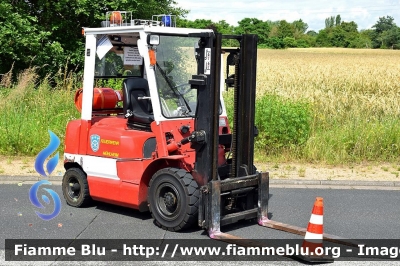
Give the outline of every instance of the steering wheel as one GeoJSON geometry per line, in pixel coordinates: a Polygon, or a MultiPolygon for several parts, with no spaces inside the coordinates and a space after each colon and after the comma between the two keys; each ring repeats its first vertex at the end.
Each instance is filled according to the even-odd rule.
{"type": "MultiPolygon", "coordinates": [[[[183,95],[184,95],[191,91],[191,87],[187,89],[182,91],[180,89],[179,92],[182,96],[183,95]]],[[[176,89],[177,89],[191,84],[187,83],[182,83],[184,84],[177,85],[173,88],[176,89]]]]}

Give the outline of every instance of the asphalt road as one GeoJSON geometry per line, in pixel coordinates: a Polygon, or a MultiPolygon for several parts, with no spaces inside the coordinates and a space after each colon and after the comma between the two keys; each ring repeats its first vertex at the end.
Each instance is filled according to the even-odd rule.
{"type": "MultiPolygon", "coordinates": [[[[169,232],[154,226],[150,213],[142,213],[131,209],[100,203],[87,208],[73,208],[65,204],[62,194],[60,185],[48,186],[60,195],[62,204],[61,211],[57,217],[49,221],[43,221],[34,213],[38,209],[31,204],[28,193],[31,185],[3,184],[0,187],[1,212],[0,219],[0,249],[4,249],[0,253],[1,265],[54,265],[50,262],[26,263],[4,263],[4,253],[5,239],[207,239],[208,237],[203,230],[195,229],[180,233],[169,232]]],[[[395,239],[400,237],[400,193],[396,191],[384,190],[310,189],[270,188],[270,194],[269,211],[272,219],[281,222],[303,227],[307,227],[315,197],[320,196],[324,198],[324,232],[348,238],[359,239],[395,239]]],[[[302,237],[275,230],[265,228],[249,222],[242,222],[234,225],[223,227],[221,231],[249,239],[301,239],[302,237]]],[[[298,262],[278,261],[271,263],[277,265],[292,265],[298,262]]],[[[181,265],[198,264],[210,265],[210,262],[187,262],[181,265]]],[[[48,210],[39,210],[43,213],[51,213],[53,209],[51,202],[48,210]]],[[[141,262],[140,265],[153,265],[157,262],[141,262]]],[[[115,265],[131,265],[126,262],[119,262],[115,265]]],[[[213,265],[221,265],[225,262],[212,262],[213,265]]],[[[101,265],[100,261],[88,264],[101,265]]],[[[61,264],[77,265],[77,262],[61,264]]],[[[262,265],[262,263],[255,262],[251,265],[262,265]]],[[[346,262],[334,262],[339,265],[346,262]]],[[[180,264],[174,261],[171,265],[180,264]]],[[[238,266],[244,263],[236,262],[238,266]]]]}

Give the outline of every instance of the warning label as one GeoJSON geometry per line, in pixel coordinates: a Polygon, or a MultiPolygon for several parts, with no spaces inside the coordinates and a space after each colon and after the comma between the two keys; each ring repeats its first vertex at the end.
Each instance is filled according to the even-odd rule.
{"type": "Polygon", "coordinates": [[[142,65],[143,59],[140,55],[137,47],[124,47],[124,65],[142,65]]]}
{"type": "Polygon", "coordinates": [[[211,72],[211,48],[205,48],[205,52],[204,69],[204,74],[209,75],[211,72]]]}

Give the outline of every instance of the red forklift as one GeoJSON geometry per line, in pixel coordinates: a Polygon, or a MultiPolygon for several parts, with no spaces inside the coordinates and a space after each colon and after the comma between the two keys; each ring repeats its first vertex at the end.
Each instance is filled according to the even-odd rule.
{"type": "MultiPolygon", "coordinates": [[[[93,200],[119,205],[150,212],[159,227],[172,231],[186,229],[195,224],[206,230],[211,238],[222,239],[238,239],[234,236],[220,232],[220,227],[243,220],[256,220],[260,225],[302,235],[306,229],[268,220],[269,173],[259,173],[253,163],[254,155],[254,140],[257,135],[255,124],[256,68],[257,64],[257,36],[252,34],[236,35],[222,35],[210,29],[177,28],[175,16],[158,15],[149,20],[133,19],[131,12],[115,11],[106,13],[106,19],[99,28],[83,28],[86,40],[83,90],[78,91],[75,98],[76,105],[81,112],[81,118],[69,122],[66,129],[64,163],[66,171],[62,184],[63,194],[67,203],[75,207],[81,207],[93,200]],[[223,88],[230,88],[234,90],[233,125],[230,129],[222,94],[223,88]],[[239,46],[234,48],[221,48],[223,39],[236,41],[239,46]],[[117,87],[103,86],[107,80],[112,80],[117,87]]],[[[331,235],[323,235],[326,240],[345,243],[342,239],[331,235]]]]}

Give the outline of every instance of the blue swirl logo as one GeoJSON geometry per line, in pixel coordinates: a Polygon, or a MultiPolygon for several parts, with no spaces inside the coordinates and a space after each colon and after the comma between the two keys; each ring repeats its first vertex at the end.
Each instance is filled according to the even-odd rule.
{"type": "MultiPolygon", "coordinates": [[[[43,165],[47,157],[48,157],[55,151],[56,151],[60,144],[60,140],[59,139],[53,132],[49,130],[50,140],[50,142],[48,146],[39,153],[36,159],[35,164],[35,169],[39,174],[43,176],[47,176],[44,170],[43,165]]],[[[57,153],[53,158],[49,159],[48,163],[47,164],[47,170],[49,175],[51,174],[56,167],[58,163],[59,158],[59,154],[57,151],[57,153]]]]}
{"type": "MultiPolygon", "coordinates": [[[[46,220],[50,220],[54,218],[60,213],[61,209],[61,201],[57,193],[51,189],[45,188],[43,189],[48,192],[52,198],[54,202],[54,209],[53,213],[49,214],[43,214],[37,211],[35,212],[41,219],[46,220]]],[[[45,208],[40,202],[37,196],[37,193],[40,186],[44,184],[49,185],[51,185],[51,183],[45,179],[34,184],[31,188],[29,192],[29,197],[32,204],[37,207],[43,209],[45,208]]],[[[51,203],[49,199],[46,195],[42,195],[42,199],[47,205],[51,203]]]]}
{"type": "MultiPolygon", "coordinates": [[[[53,132],[49,130],[50,142],[48,146],[39,153],[35,161],[35,169],[39,174],[43,176],[47,176],[43,166],[46,159],[48,157],[54,152],[56,151],[60,144],[60,140],[53,132]]],[[[41,219],[46,220],[50,220],[56,217],[60,213],[61,209],[61,202],[60,198],[56,192],[52,189],[44,188],[44,189],[51,197],[54,203],[54,211],[50,214],[44,214],[37,211],[35,212],[41,219]]],[[[40,185],[52,185],[48,180],[43,180],[34,184],[31,188],[29,192],[29,198],[32,204],[40,209],[44,209],[45,207],[39,200],[37,195],[40,185]]],[[[53,172],[56,167],[58,163],[59,157],[58,151],[54,157],[49,159],[46,166],[48,174],[49,175],[53,172]]],[[[41,198],[47,205],[51,203],[49,197],[43,194],[41,198]]]]}

